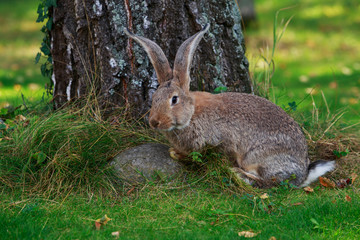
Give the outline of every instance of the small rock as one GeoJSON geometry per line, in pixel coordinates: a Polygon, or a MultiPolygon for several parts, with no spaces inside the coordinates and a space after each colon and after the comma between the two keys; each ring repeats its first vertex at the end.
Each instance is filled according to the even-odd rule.
{"type": "Polygon", "coordinates": [[[138,183],[143,182],[147,179],[152,179],[153,176],[159,175],[167,177],[170,177],[180,173],[183,169],[183,167],[180,163],[176,161],[171,158],[168,151],[169,147],[165,145],[161,144],[149,143],[150,144],[145,144],[126,150],[115,157],[111,163],[114,167],[118,174],[120,178],[128,182],[133,183],[138,183]]]}

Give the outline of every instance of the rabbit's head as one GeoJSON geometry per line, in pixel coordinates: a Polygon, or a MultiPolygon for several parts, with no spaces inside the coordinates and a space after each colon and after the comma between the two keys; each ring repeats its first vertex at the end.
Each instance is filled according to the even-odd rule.
{"type": "Polygon", "coordinates": [[[173,69],[171,69],[168,61],[162,49],[154,42],[146,38],[135,35],[126,29],[123,30],[128,36],[136,41],[145,49],[156,72],[159,84],[159,87],[153,95],[152,104],[149,117],[149,122],[151,127],[156,129],[170,131],[174,129],[182,129],[189,125],[191,118],[195,111],[194,100],[189,90],[190,84],[190,66],[196,48],[203,36],[209,28],[209,24],[206,24],[202,30],[186,40],[179,48],[176,55],[173,69]]]}

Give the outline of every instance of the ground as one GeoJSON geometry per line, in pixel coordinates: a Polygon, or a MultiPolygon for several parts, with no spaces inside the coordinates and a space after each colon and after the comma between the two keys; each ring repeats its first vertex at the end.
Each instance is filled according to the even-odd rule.
{"type": "Polygon", "coordinates": [[[359,169],[360,153],[359,144],[360,82],[359,40],[360,4],[355,0],[343,1],[268,1],[262,0],[256,1],[257,21],[245,29],[247,54],[258,91],[288,111],[301,125],[308,140],[311,159],[337,159],[337,170],[326,176],[331,182],[314,183],[308,190],[295,188],[286,182],[275,188],[262,190],[250,188],[235,182],[225,167],[227,163],[221,155],[210,151],[203,157],[198,154],[192,154],[194,163],[188,164],[186,173],[179,178],[167,179],[157,176],[142,185],[129,185],[111,181],[112,175],[106,161],[123,149],[145,142],[164,141],[157,133],[121,119],[110,122],[94,119],[92,109],[53,112],[43,107],[49,99],[43,88],[50,81],[40,75],[40,65],[35,65],[35,58],[42,40],[41,23],[35,23],[38,0],[2,0],[0,4],[0,116],[8,118],[7,125],[0,123],[0,226],[1,239],[117,239],[117,233],[120,239],[241,239],[241,231],[253,232],[258,239],[358,239],[360,235],[359,209],[359,169]],[[273,26],[278,37],[290,17],[291,19],[280,41],[273,47],[273,26]],[[95,221],[106,215],[112,219],[96,231],[95,221]],[[13,115],[4,112],[5,107],[22,105],[13,115]],[[271,62],[273,49],[274,71],[271,79],[273,66],[265,61],[271,62]],[[40,111],[31,109],[33,105],[40,106],[40,111]],[[274,23],[277,11],[287,7],[291,8],[280,11],[274,23]]]}

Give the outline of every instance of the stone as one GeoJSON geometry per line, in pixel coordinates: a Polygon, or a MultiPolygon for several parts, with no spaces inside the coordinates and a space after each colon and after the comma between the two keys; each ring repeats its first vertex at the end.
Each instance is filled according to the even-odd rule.
{"type": "Polygon", "coordinates": [[[113,166],[116,172],[121,179],[132,184],[141,183],[145,182],[147,180],[152,180],[159,175],[161,178],[166,177],[170,178],[175,176],[181,173],[183,169],[183,165],[176,161],[171,158],[169,154],[169,147],[165,145],[161,144],[152,143],[148,143],[134,147],[123,152],[114,157],[114,158],[110,164],[113,166]]]}

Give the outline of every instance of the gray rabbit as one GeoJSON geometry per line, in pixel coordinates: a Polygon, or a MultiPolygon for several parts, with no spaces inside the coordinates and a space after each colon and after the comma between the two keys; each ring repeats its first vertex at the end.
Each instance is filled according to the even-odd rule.
{"type": "Polygon", "coordinates": [[[230,92],[218,94],[213,94],[206,92],[193,92],[189,90],[190,80],[190,66],[196,48],[203,36],[209,30],[209,23],[202,30],[186,40],[180,47],[176,55],[173,69],[171,69],[168,61],[160,47],[149,39],[135,35],[125,28],[124,31],[128,36],[138,42],[146,51],[155,69],[160,84],[153,97],[149,118],[149,122],[151,127],[162,131],[173,147],[170,151],[170,155],[177,160],[186,156],[191,152],[200,150],[207,145],[219,147],[229,158],[233,160],[236,166],[235,170],[239,177],[249,183],[259,187],[271,187],[287,179],[296,186],[305,186],[316,180],[320,176],[335,168],[335,162],[319,160],[310,164],[306,140],[298,124],[279,107],[266,99],[250,94],[230,92]]]}

